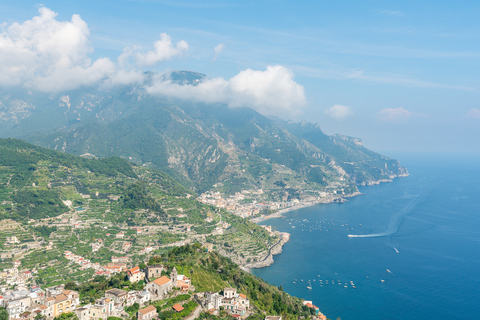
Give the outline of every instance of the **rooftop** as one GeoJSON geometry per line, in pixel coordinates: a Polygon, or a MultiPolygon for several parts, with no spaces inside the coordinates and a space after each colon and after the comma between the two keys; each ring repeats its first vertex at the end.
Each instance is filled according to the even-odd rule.
{"type": "Polygon", "coordinates": [[[168,277],[164,276],[161,277],[153,281],[156,284],[160,286],[165,284],[169,282],[171,280],[168,277]]]}
{"type": "Polygon", "coordinates": [[[115,288],[113,289],[112,289],[105,291],[105,293],[114,294],[112,295],[118,296],[127,294],[127,292],[123,290],[115,288]]]}
{"type": "Polygon", "coordinates": [[[141,310],[137,311],[143,315],[153,311],[156,311],[156,308],[152,305],[150,306],[149,306],[143,309],[139,309],[141,310]]]}
{"type": "Polygon", "coordinates": [[[62,294],[58,295],[55,298],[55,303],[58,303],[69,299],[68,298],[66,295],[62,294]]]}
{"type": "Polygon", "coordinates": [[[185,309],[181,306],[181,305],[177,303],[178,304],[173,305],[172,307],[175,311],[180,312],[185,309]]]}

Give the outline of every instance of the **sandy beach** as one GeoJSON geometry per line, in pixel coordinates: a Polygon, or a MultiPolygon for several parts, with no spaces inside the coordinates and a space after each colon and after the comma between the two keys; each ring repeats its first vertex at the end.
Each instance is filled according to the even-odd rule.
{"type": "Polygon", "coordinates": [[[341,201],[342,198],[345,202],[345,198],[349,198],[355,196],[363,194],[359,192],[356,192],[351,194],[340,197],[331,197],[322,199],[315,201],[303,202],[298,205],[278,210],[278,211],[268,215],[269,216],[263,216],[252,219],[250,221],[257,223],[270,219],[275,218],[283,217],[283,214],[291,211],[296,210],[303,208],[314,206],[318,204],[327,204],[332,203],[336,201],[341,201]]]}

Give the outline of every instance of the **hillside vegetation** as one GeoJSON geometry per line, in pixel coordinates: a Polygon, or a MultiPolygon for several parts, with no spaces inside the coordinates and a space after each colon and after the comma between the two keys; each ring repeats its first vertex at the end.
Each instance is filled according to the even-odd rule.
{"type": "Polygon", "coordinates": [[[279,240],[278,235],[270,235],[263,229],[255,224],[214,207],[197,201],[194,193],[181,185],[165,174],[152,168],[137,166],[120,158],[88,159],[43,148],[15,139],[0,139],[0,232],[0,252],[4,258],[0,267],[10,267],[15,259],[21,259],[23,268],[40,269],[38,277],[41,284],[50,284],[67,280],[81,280],[94,274],[92,269],[82,270],[64,257],[64,252],[68,250],[95,263],[105,264],[111,261],[112,256],[128,255],[130,263],[135,264],[154,254],[160,254],[174,246],[195,242],[208,243],[239,262],[255,261],[265,256],[269,248],[279,240]],[[16,235],[19,243],[7,243],[6,238],[16,235]]]}
{"type": "MultiPolygon", "coordinates": [[[[382,156],[363,147],[361,140],[340,135],[327,136],[313,123],[293,123],[267,118],[249,108],[230,108],[225,105],[175,101],[148,95],[143,87],[117,87],[108,91],[86,88],[57,95],[47,95],[40,93],[24,94],[20,92],[0,93],[0,102],[6,107],[0,118],[0,136],[22,137],[35,144],[77,155],[90,154],[101,158],[117,156],[141,165],[157,168],[171,176],[179,182],[198,193],[214,190],[230,195],[243,190],[263,190],[273,200],[305,197],[323,192],[348,195],[357,191],[357,185],[367,184],[405,174],[406,170],[395,160],[382,156]]],[[[194,72],[182,71],[171,73],[172,81],[181,84],[195,84],[201,82],[206,76],[194,72]]],[[[147,83],[152,74],[146,73],[147,83]]]]}

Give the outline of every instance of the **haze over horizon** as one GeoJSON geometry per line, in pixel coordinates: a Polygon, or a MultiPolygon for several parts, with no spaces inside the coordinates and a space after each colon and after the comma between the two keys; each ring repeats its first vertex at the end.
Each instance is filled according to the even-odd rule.
{"type": "Polygon", "coordinates": [[[190,70],[207,74],[208,80],[197,86],[179,86],[158,78],[147,88],[148,93],[198,101],[225,103],[231,107],[248,106],[265,115],[301,121],[317,122],[327,134],[340,133],[361,138],[367,147],[380,152],[424,151],[447,152],[479,152],[480,144],[477,138],[480,134],[479,23],[480,4],[473,1],[451,3],[400,1],[371,1],[367,3],[318,1],[295,3],[284,1],[202,1],[107,1],[99,2],[45,1],[41,6],[32,0],[0,4],[0,88],[21,87],[49,92],[59,92],[84,86],[107,86],[140,82],[142,73],[149,70],[160,73],[176,70],[190,70]]]}

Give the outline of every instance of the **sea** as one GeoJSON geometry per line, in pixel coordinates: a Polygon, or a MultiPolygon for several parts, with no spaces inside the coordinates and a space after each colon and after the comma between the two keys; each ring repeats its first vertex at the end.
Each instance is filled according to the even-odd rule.
{"type": "Polygon", "coordinates": [[[260,223],[291,234],[290,241],[284,246],[281,254],[274,256],[275,263],[269,267],[251,270],[254,274],[294,296],[311,301],[330,319],[357,320],[415,319],[419,320],[444,319],[480,319],[480,157],[471,155],[427,154],[407,154],[395,156],[409,170],[410,176],[374,186],[360,187],[362,195],[350,198],[347,203],[324,204],[288,212],[283,217],[266,220],[260,223]]]}

